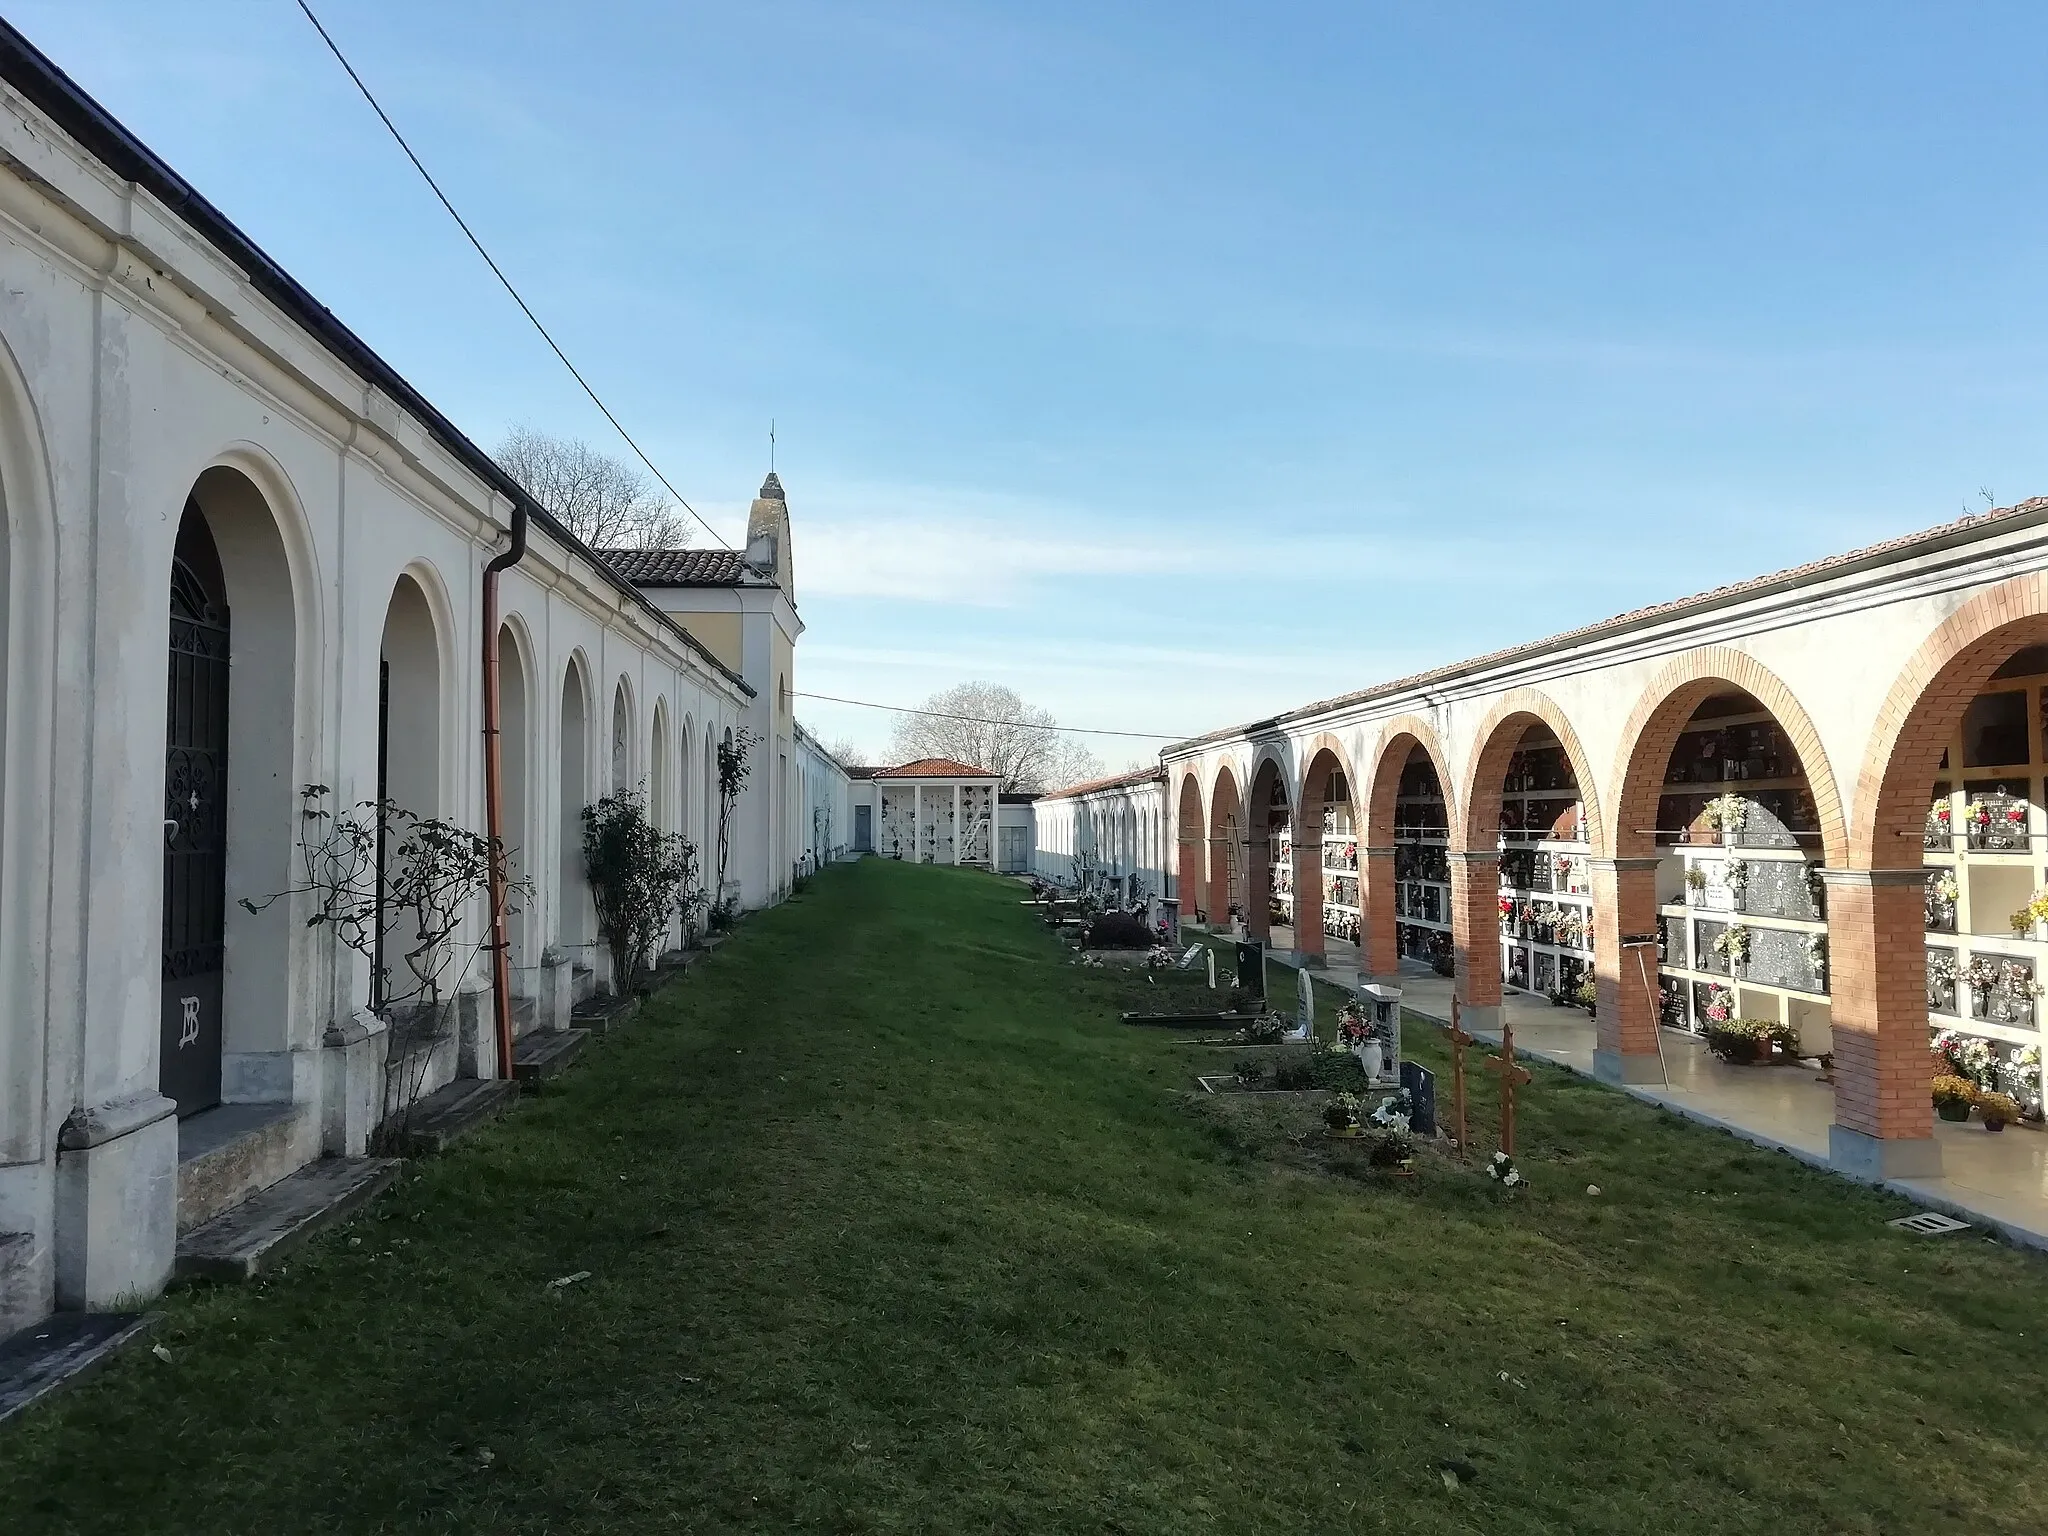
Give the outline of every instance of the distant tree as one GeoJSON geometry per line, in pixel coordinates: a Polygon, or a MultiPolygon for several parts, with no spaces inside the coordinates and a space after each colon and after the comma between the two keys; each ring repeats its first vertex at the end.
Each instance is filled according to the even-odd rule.
{"type": "Polygon", "coordinates": [[[859,766],[865,764],[865,754],[850,739],[841,737],[827,744],[826,750],[842,767],[859,766]]]}
{"type": "Polygon", "coordinates": [[[498,464],[584,543],[595,549],[626,548],[677,548],[687,544],[689,531],[679,510],[638,467],[600,452],[582,440],[556,436],[525,424],[512,430],[493,455],[498,464]]]}
{"type": "Polygon", "coordinates": [[[1059,730],[1050,712],[1028,704],[1011,689],[985,682],[969,682],[935,693],[922,706],[931,713],[899,716],[892,733],[891,756],[897,764],[925,757],[942,757],[985,769],[999,778],[1004,792],[1042,792],[1101,775],[1101,764],[1092,751],[1059,730]]]}

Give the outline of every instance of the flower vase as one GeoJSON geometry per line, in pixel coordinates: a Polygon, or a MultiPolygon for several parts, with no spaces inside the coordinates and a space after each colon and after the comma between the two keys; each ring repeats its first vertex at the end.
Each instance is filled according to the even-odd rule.
{"type": "Polygon", "coordinates": [[[1967,1101],[1942,1102],[1936,1106],[1936,1111],[1940,1119],[1953,1123],[1965,1122],[1970,1118],[1971,1106],[1967,1101]]]}
{"type": "Polygon", "coordinates": [[[1358,1048],[1358,1057],[1369,1083],[1376,1083],[1380,1080],[1384,1064],[1384,1047],[1377,1038],[1371,1038],[1358,1048]]]}

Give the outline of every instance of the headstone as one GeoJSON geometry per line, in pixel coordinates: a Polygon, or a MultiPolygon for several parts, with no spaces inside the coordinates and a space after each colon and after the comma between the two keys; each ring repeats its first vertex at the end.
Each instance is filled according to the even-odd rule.
{"type": "Polygon", "coordinates": [[[1314,1035],[1314,993],[1313,984],[1306,972],[1298,972],[1298,998],[1294,1039],[1307,1040],[1314,1035]]]}
{"type": "Polygon", "coordinates": [[[1205,948],[1208,987],[1213,991],[1217,985],[1216,952],[1213,948],[1205,948]]]}
{"type": "Polygon", "coordinates": [[[1361,999],[1366,1009],[1369,1021],[1383,1044],[1383,1075],[1392,1075],[1401,1059],[1401,988],[1377,983],[1367,983],[1360,989],[1361,999]]]}
{"type": "Polygon", "coordinates": [[[1182,970],[1194,968],[1198,956],[1207,953],[1211,956],[1210,965],[1212,984],[1213,986],[1213,951],[1207,951],[1199,942],[1189,945],[1181,955],[1175,968],[1182,970]]]}
{"type": "Polygon", "coordinates": [[[1264,953],[1264,942],[1254,939],[1240,940],[1236,946],[1237,986],[1250,996],[1262,1000],[1266,997],[1264,953]]]}
{"type": "Polygon", "coordinates": [[[1180,901],[1175,898],[1163,898],[1158,903],[1158,911],[1156,921],[1164,925],[1166,934],[1164,942],[1171,946],[1177,946],[1181,935],[1180,920],[1180,901]]]}
{"type": "Polygon", "coordinates": [[[1411,1133],[1426,1138],[1434,1138],[1436,1131],[1434,1088],[1434,1074],[1414,1061],[1403,1061],[1400,1066],[1400,1084],[1409,1096],[1411,1133]]]}

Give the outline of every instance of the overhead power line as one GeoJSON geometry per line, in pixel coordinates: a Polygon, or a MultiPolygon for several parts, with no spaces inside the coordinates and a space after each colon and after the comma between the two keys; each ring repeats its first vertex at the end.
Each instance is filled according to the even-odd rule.
{"type": "Polygon", "coordinates": [[[1017,726],[1050,730],[1061,733],[1119,737],[1171,742],[1188,739],[1189,732],[1176,735],[1119,730],[1072,727],[1026,721],[998,719],[849,699],[835,696],[792,690],[796,697],[806,698],[898,713],[981,724],[1017,726]]]}
{"type": "Polygon", "coordinates": [[[509,295],[578,384],[653,476],[723,549],[731,547],[674,486],[631,435],[552,336],[448,198],[306,1],[297,0],[300,9],[419,174],[509,295]]]}

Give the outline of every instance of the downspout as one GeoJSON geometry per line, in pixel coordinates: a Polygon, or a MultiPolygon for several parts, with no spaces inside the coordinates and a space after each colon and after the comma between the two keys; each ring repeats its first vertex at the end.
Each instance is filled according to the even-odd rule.
{"type": "Polygon", "coordinates": [[[508,875],[505,849],[502,772],[499,622],[499,574],[522,560],[528,545],[528,512],[524,499],[514,499],[509,547],[487,563],[483,575],[482,605],[483,721],[486,817],[492,849],[489,883],[493,997],[499,1078],[512,1078],[513,1035],[508,933],[508,875]]]}

